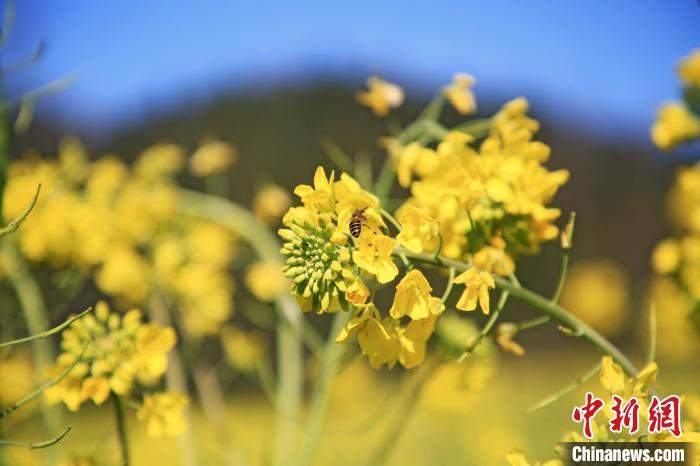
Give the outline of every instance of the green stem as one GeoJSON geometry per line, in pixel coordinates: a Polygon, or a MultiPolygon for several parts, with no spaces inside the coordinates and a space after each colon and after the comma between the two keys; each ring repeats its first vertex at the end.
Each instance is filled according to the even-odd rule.
{"type": "Polygon", "coordinates": [[[92,310],[91,307],[80,313],[70,318],[63,323],[49,330],[44,331],[34,335],[10,341],[0,343],[0,348],[30,342],[34,340],[47,338],[62,331],[64,329],[70,326],[72,323],[86,315],[86,314],[92,310]]]}
{"type": "Polygon", "coordinates": [[[556,401],[565,395],[576,389],[578,387],[599,372],[601,365],[599,362],[577,380],[569,384],[533,405],[528,410],[528,412],[534,412],[556,401]]]}
{"type": "MultiPolygon", "coordinates": [[[[303,394],[304,372],[303,347],[298,335],[303,335],[301,310],[291,296],[283,294],[274,301],[280,318],[277,325],[278,379],[277,387],[277,424],[275,462],[277,466],[288,465],[294,456],[295,445],[303,394]]],[[[187,215],[203,218],[228,227],[250,245],[261,259],[283,265],[282,258],[279,252],[281,246],[276,236],[258,219],[246,209],[230,201],[198,192],[182,189],[180,193],[182,202],[182,212],[187,215]]]]}
{"type": "Polygon", "coordinates": [[[647,359],[647,365],[655,362],[656,358],[657,336],[657,320],[656,307],[654,303],[650,306],[649,315],[649,343],[647,359]]]}
{"type": "MultiPolygon", "coordinates": [[[[494,276],[496,287],[509,293],[509,295],[526,303],[538,309],[582,337],[604,353],[610,355],[631,376],[636,376],[639,371],[631,360],[615,346],[590,326],[573,315],[557,304],[540,295],[500,277],[494,276]]],[[[402,248],[397,248],[393,254],[397,255],[402,254],[412,260],[437,266],[442,266],[431,254],[422,253],[417,254],[402,248]]],[[[445,267],[453,267],[458,271],[465,271],[470,265],[461,262],[441,257],[440,260],[445,267]]]]}
{"type": "Polygon", "coordinates": [[[562,261],[558,283],[556,290],[551,300],[554,304],[558,303],[564,287],[569,264],[569,249],[564,249],[562,256],[562,261]]]}
{"type": "Polygon", "coordinates": [[[448,281],[444,292],[441,298],[442,302],[446,303],[447,299],[448,299],[453,288],[454,283],[453,283],[455,276],[455,268],[453,267],[449,267],[449,272],[448,281]]]}
{"type": "Polygon", "coordinates": [[[335,142],[331,137],[322,137],[320,141],[321,147],[328,158],[337,168],[347,173],[353,173],[354,169],[354,164],[350,158],[335,142]]]}
{"type": "Polygon", "coordinates": [[[328,403],[332,382],[338,370],[342,348],[335,340],[337,336],[347,323],[351,314],[350,312],[336,312],[326,342],[323,358],[320,378],[312,396],[302,452],[299,464],[303,466],[311,465],[320,439],[328,403]]]}
{"type": "Polygon", "coordinates": [[[39,449],[51,446],[57,443],[63,439],[68,433],[71,429],[71,426],[68,427],[54,438],[44,441],[35,443],[31,442],[24,441],[10,440],[0,439],[0,446],[18,446],[27,448],[32,449],[39,449]]]}
{"type": "Polygon", "coordinates": [[[47,381],[39,387],[9,407],[0,412],[0,418],[6,417],[30,401],[41,395],[46,389],[59,383],[69,374],[78,363],[82,361],[82,357],[86,348],[89,343],[85,343],[78,358],[59,375],[47,381]]]}
{"type": "MultiPolygon", "coordinates": [[[[168,362],[166,374],[166,382],[167,388],[176,392],[184,394],[188,393],[187,379],[181,356],[179,350],[176,348],[168,354],[168,362]]],[[[178,438],[178,442],[180,450],[181,462],[184,466],[196,466],[198,462],[197,456],[194,448],[195,444],[193,436],[193,426],[191,410],[189,406],[184,408],[184,415],[187,424],[185,432],[178,438]]],[[[149,310],[151,319],[163,326],[172,326],[172,321],[165,302],[162,295],[156,290],[152,295],[149,302],[149,310]]]]}
{"type": "Polygon", "coordinates": [[[119,398],[115,393],[112,396],[113,401],[116,425],[120,448],[120,452],[122,461],[121,466],[129,466],[130,464],[128,448],[127,432],[123,409],[119,398]]]}
{"type": "Polygon", "coordinates": [[[433,357],[431,360],[422,364],[417,372],[413,374],[412,382],[396,411],[394,418],[386,433],[366,463],[367,466],[381,466],[386,462],[395,448],[401,436],[408,425],[411,418],[415,411],[419,401],[421,392],[425,384],[435,372],[440,365],[437,357],[433,357]]]}
{"type": "MultiPolygon", "coordinates": [[[[48,326],[47,312],[40,288],[24,259],[21,255],[13,238],[6,238],[0,244],[0,257],[2,258],[8,279],[16,292],[25,321],[30,334],[41,334],[48,326]]],[[[56,358],[49,340],[41,338],[31,340],[34,362],[36,366],[36,382],[40,382],[39,376],[44,368],[51,366],[56,358]]],[[[62,414],[59,409],[42,404],[42,416],[47,432],[57,432],[65,425],[62,414]]]]}
{"type": "Polygon", "coordinates": [[[481,330],[478,336],[471,342],[460,356],[458,362],[463,362],[479,345],[487,335],[488,335],[498,319],[507,302],[509,295],[508,291],[503,291],[500,296],[499,302],[496,309],[491,315],[487,322],[481,330]]]}
{"type": "Polygon", "coordinates": [[[4,227],[0,229],[0,237],[4,236],[13,232],[16,231],[28,216],[35,206],[38,200],[39,195],[41,188],[41,184],[39,184],[35,193],[30,203],[15,219],[11,221],[4,227]]]}
{"type": "Polygon", "coordinates": [[[516,324],[519,331],[520,330],[524,330],[539,326],[547,323],[551,321],[551,317],[548,315],[544,315],[532,319],[520,322],[516,324]]]}

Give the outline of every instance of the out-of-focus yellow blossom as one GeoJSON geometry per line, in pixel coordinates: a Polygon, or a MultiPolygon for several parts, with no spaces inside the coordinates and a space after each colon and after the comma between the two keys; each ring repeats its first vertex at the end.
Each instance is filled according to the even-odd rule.
{"type": "Polygon", "coordinates": [[[146,423],[147,434],[152,437],[173,436],[177,436],[183,433],[187,426],[183,411],[189,403],[187,396],[181,394],[169,392],[163,392],[150,395],[145,395],[143,405],[137,410],[137,418],[146,423]]]}
{"type": "Polygon", "coordinates": [[[667,274],[677,270],[681,262],[681,250],[677,240],[669,238],[658,243],[654,249],[651,259],[654,271],[659,274],[667,274]]]}
{"type": "MultiPolygon", "coordinates": [[[[514,450],[507,452],[505,457],[507,462],[512,466],[529,466],[532,464],[527,461],[522,451],[520,450],[514,450]]],[[[534,463],[534,466],[562,466],[565,464],[560,460],[554,459],[556,460],[550,460],[542,463],[538,461],[534,463]]]]}
{"type": "Polygon", "coordinates": [[[180,200],[174,178],[182,167],[183,155],[179,146],[160,144],[144,151],[131,168],[115,157],[105,157],[90,163],[77,140],[70,139],[60,143],[58,160],[46,160],[32,154],[10,164],[4,205],[7,218],[14,218],[26,207],[38,183],[42,183],[42,194],[36,206],[17,233],[22,253],[30,260],[61,268],[72,266],[89,276],[93,275],[99,290],[128,305],[139,306],[147,303],[154,292],[165,292],[175,308],[181,312],[188,332],[197,335],[216,332],[231,313],[233,285],[228,266],[236,252],[231,231],[207,221],[176,215],[180,200]]]}
{"type": "Polygon", "coordinates": [[[420,270],[413,269],[403,277],[396,287],[396,292],[393,303],[389,312],[392,318],[398,319],[405,315],[407,315],[414,320],[427,318],[430,314],[430,295],[432,288],[427,280],[420,270]]]}
{"type": "Polygon", "coordinates": [[[444,91],[446,96],[450,102],[460,114],[465,115],[473,113],[476,111],[476,100],[474,95],[471,91],[471,87],[475,86],[475,78],[471,75],[463,73],[458,73],[453,78],[451,85],[447,86],[444,91]]]}
{"type": "Polygon", "coordinates": [[[694,114],[681,102],[671,102],[664,105],[659,109],[656,120],[651,129],[651,138],[654,144],[659,148],[666,151],[670,151],[682,143],[687,142],[700,136],[700,118],[694,114]]]}
{"type": "Polygon", "coordinates": [[[198,148],[191,157],[189,163],[190,172],[195,176],[200,177],[206,177],[223,171],[227,169],[234,163],[238,156],[238,151],[235,146],[222,141],[215,140],[205,143],[198,148]]]}
{"type": "Polygon", "coordinates": [[[437,245],[438,224],[434,219],[419,209],[410,205],[404,205],[396,214],[397,219],[401,226],[401,232],[397,235],[396,239],[399,245],[403,246],[413,252],[420,253],[427,249],[435,249],[437,245]]]}
{"type": "Polygon", "coordinates": [[[278,223],[286,210],[290,207],[292,200],[286,189],[274,184],[268,184],[263,187],[257,192],[253,201],[252,208],[255,215],[267,224],[273,225],[278,223]]]}
{"type": "Polygon", "coordinates": [[[677,171],[675,179],[667,197],[667,203],[669,215],[674,224],[683,229],[695,233],[700,233],[700,163],[696,163],[690,166],[682,167],[677,171]]]}
{"type": "Polygon", "coordinates": [[[629,312],[629,305],[628,282],[626,274],[617,263],[606,259],[593,259],[573,264],[568,273],[566,281],[561,297],[561,303],[565,308],[603,334],[609,336],[619,333],[625,326],[629,312]]]}
{"type": "Polygon", "coordinates": [[[356,93],[356,100],[361,104],[370,108],[378,116],[384,117],[388,115],[390,109],[397,108],[404,102],[404,93],[401,87],[395,84],[383,80],[376,76],[370,76],[367,81],[368,90],[356,93]]]}
{"type": "Polygon", "coordinates": [[[456,305],[457,309],[468,311],[472,311],[476,309],[478,304],[484,314],[488,315],[490,311],[489,296],[489,289],[495,288],[495,283],[493,277],[487,272],[479,270],[475,267],[472,267],[456,277],[453,282],[456,284],[464,284],[465,288],[456,305]]]}
{"type": "Polygon", "coordinates": [[[525,352],[524,348],[513,339],[517,335],[519,330],[517,325],[512,323],[503,323],[498,326],[496,330],[496,335],[495,339],[497,344],[505,351],[509,352],[518,356],[523,356],[525,352]]]}
{"type": "Polygon", "coordinates": [[[75,457],[70,459],[65,460],[60,463],[59,462],[59,466],[98,466],[95,460],[91,458],[87,457],[75,457]]]}
{"type": "Polygon", "coordinates": [[[686,57],[682,60],[678,67],[678,74],[680,78],[686,85],[700,88],[700,48],[693,51],[686,57]]]}
{"type": "MultiPolygon", "coordinates": [[[[491,340],[484,340],[474,350],[470,358],[460,363],[456,361],[440,365],[426,383],[420,401],[432,410],[444,413],[464,413],[479,407],[484,390],[488,389],[497,370],[497,353],[491,340]]],[[[453,313],[442,316],[437,323],[436,332],[442,347],[450,357],[456,357],[463,352],[465,347],[478,336],[479,330],[471,320],[461,318],[453,313]]]]}
{"type": "Polygon", "coordinates": [[[399,148],[394,151],[392,157],[396,166],[396,170],[399,183],[402,187],[409,187],[414,175],[423,176],[429,175],[434,169],[438,161],[435,151],[422,145],[418,142],[413,142],[403,147],[399,148]]]}
{"type": "Polygon", "coordinates": [[[268,302],[272,302],[283,293],[286,293],[289,288],[289,281],[283,273],[278,263],[274,262],[258,262],[251,265],[246,269],[245,276],[245,283],[247,287],[254,296],[261,301],[268,302]]]}
{"type": "MultiPolygon", "coordinates": [[[[23,348],[19,348],[7,353],[0,355],[0,377],[5,381],[13,381],[10,383],[0,383],[0,411],[10,406],[24,397],[34,389],[35,372],[29,352],[23,348]]],[[[19,415],[22,419],[32,414],[32,409],[25,409],[14,412],[13,416],[19,415]]]]}
{"type": "Polygon", "coordinates": [[[502,249],[491,246],[486,246],[478,251],[473,257],[473,262],[476,267],[491,273],[502,276],[507,276],[513,273],[515,269],[515,265],[513,260],[502,249]]]}
{"type": "Polygon", "coordinates": [[[164,328],[154,323],[142,323],[140,310],[131,310],[123,316],[116,313],[111,313],[106,303],[101,302],[96,305],[95,315],[89,314],[74,323],[62,333],[61,348],[64,352],[57,358],[57,364],[50,369],[53,375],[59,374],[75,362],[85,347],[81,360],[63,380],[45,391],[47,401],[52,404],[63,401],[71,411],[76,411],[84,401],[91,399],[98,405],[103,403],[112,391],[118,395],[126,395],[130,394],[136,381],[147,387],[156,383],[164,373],[167,367],[167,353],[175,346],[176,338],[174,330],[168,326],[164,328]]]}
{"type": "MultiPolygon", "coordinates": [[[[663,277],[656,277],[652,282],[649,288],[647,310],[652,305],[656,306],[657,320],[657,346],[658,356],[669,363],[680,364],[686,364],[695,361],[700,351],[700,333],[694,322],[696,303],[695,299],[686,291],[681,288],[669,278],[663,277]]],[[[642,328],[643,335],[647,334],[648,329],[642,328]]]]}
{"type": "Polygon", "coordinates": [[[167,143],[161,143],[153,146],[144,151],[137,161],[134,167],[135,173],[147,180],[157,180],[164,177],[170,177],[180,172],[184,163],[184,155],[182,149],[176,145],[167,143]]]}
{"type": "Polygon", "coordinates": [[[264,356],[267,349],[267,345],[264,336],[261,332],[253,331],[246,332],[236,327],[231,326],[227,326],[222,329],[221,337],[227,360],[232,367],[241,371],[250,371],[255,369],[257,365],[264,356]]]}

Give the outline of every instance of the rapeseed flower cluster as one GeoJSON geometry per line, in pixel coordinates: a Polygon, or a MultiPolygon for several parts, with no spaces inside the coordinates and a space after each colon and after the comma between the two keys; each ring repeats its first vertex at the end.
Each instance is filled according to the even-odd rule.
{"type": "Polygon", "coordinates": [[[699,112],[700,104],[700,50],[694,50],[690,55],[682,60],[678,67],[678,75],[684,86],[684,100],[665,103],[658,111],[657,118],[651,129],[651,138],[654,144],[662,150],[669,151],[682,144],[694,141],[700,138],[700,116],[699,112]]]}
{"type": "MultiPolygon", "coordinates": [[[[233,285],[227,268],[235,253],[235,239],[230,231],[216,224],[198,219],[177,215],[180,201],[175,178],[182,170],[186,161],[182,150],[173,144],[158,144],[144,151],[131,168],[115,157],[109,156],[90,162],[78,140],[68,139],[61,144],[57,160],[43,159],[37,154],[31,154],[11,164],[4,200],[4,211],[7,218],[13,218],[25,208],[38,184],[42,184],[42,196],[19,233],[19,243],[22,253],[30,260],[58,268],[72,266],[93,277],[98,289],[125,306],[145,305],[155,292],[167,293],[180,311],[187,333],[197,336],[216,332],[233,311],[233,285]]],[[[226,152],[220,141],[203,147],[197,152],[199,159],[226,152]]]]}
{"type": "MultiPolygon", "coordinates": [[[[486,248],[481,256],[489,256],[490,272],[511,273],[513,268],[513,258],[520,254],[536,252],[541,242],[556,238],[558,231],[554,223],[561,211],[548,205],[559,188],[567,181],[569,174],[566,170],[549,171],[544,165],[550,154],[549,147],[533,138],[539,128],[539,123],[527,116],[528,104],[524,98],[518,98],[508,103],[492,118],[489,136],[481,141],[462,131],[449,131],[433,149],[418,142],[412,142],[400,148],[393,147],[392,152],[400,184],[410,190],[411,195],[397,213],[399,219],[407,209],[418,209],[434,220],[443,241],[441,252],[444,256],[455,259],[470,259],[486,248]]],[[[437,236],[424,234],[419,249],[433,251],[438,245],[437,236]]]]}
{"type": "MultiPolygon", "coordinates": [[[[357,181],[344,172],[339,178],[320,167],[316,170],[313,185],[300,185],[294,190],[303,205],[290,208],[283,220],[284,228],[278,232],[285,242],[281,252],[287,257],[284,272],[293,282],[291,290],[305,311],[328,312],[349,311],[353,314],[336,341],[345,342],[354,336],[373,367],[401,365],[409,369],[421,363],[438,318],[445,310],[445,299],[433,296],[433,288],[421,270],[410,264],[401,251],[417,254],[426,253],[468,262],[470,266],[451,281],[464,287],[455,308],[466,311],[480,308],[485,315],[490,313],[490,291],[496,287],[493,275],[510,276],[514,270],[517,255],[537,252],[541,243],[558,237],[558,229],[554,224],[561,212],[548,204],[570,175],[566,170],[549,171],[544,165],[550,154],[549,146],[533,139],[540,124],[527,115],[528,102],[520,97],[508,103],[488,121],[487,135],[478,138],[462,130],[445,130],[437,139],[418,136],[414,140],[384,139],[399,185],[410,190],[410,195],[393,216],[380,207],[378,197],[361,188],[357,181]],[[374,301],[374,290],[395,280],[400,275],[395,257],[402,257],[406,270],[396,286],[391,309],[381,310],[374,301]],[[387,218],[397,231],[394,235],[383,221],[387,218]],[[351,234],[350,223],[355,223],[355,235],[351,234]]],[[[358,100],[382,117],[403,100],[403,90],[374,76],[368,82],[369,91],[358,94],[358,100]]],[[[441,93],[461,115],[476,111],[476,101],[471,91],[475,81],[470,75],[459,74],[441,93]]]]}
{"type": "Polygon", "coordinates": [[[72,366],[72,370],[58,383],[46,389],[45,396],[49,404],[63,403],[72,411],[77,411],[84,402],[91,400],[97,405],[102,405],[111,395],[132,399],[147,390],[137,412],[138,418],[146,422],[148,433],[155,436],[166,434],[173,435],[181,433],[185,426],[182,410],[188,402],[186,395],[164,392],[154,392],[152,388],[159,383],[167,368],[168,362],[167,355],[176,343],[176,332],[170,327],[163,327],[155,323],[144,323],[140,310],[132,310],[123,315],[111,311],[105,302],[99,302],[96,307],[94,315],[90,314],[75,322],[62,333],[61,348],[63,352],[58,356],[56,365],[49,369],[53,376],[63,373],[72,366]]]}

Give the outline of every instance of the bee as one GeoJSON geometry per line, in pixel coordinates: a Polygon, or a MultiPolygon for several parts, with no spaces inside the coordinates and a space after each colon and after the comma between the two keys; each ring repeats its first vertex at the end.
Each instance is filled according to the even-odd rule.
{"type": "Polygon", "coordinates": [[[363,226],[367,226],[366,220],[365,213],[368,207],[363,208],[355,210],[352,214],[349,224],[349,229],[352,236],[356,238],[359,238],[363,226]]]}

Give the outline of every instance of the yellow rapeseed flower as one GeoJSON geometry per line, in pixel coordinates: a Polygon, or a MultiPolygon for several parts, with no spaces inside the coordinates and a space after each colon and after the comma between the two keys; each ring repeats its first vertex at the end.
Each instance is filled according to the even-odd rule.
{"type": "Polygon", "coordinates": [[[367,272],[375,275],[378,283],[387,283],[393,280],[398,273],[398,269],[391,256],[396,240],[382,234],[374,234],[373,232],[363,231],[359,239],[359,249],[353,252],[353,260],[356,265],[367,272]]]}
{"type": "Polygon", "coordinates": [[[686,85],[700,88],[700,48],[692,51],[689,55],[682,60],[678,67],[678,74],[680,78],[686,85]]]}
{"type": "Polygon", "coordinates": [[[573,314],[577,316],[597,330],[607,336],[614,335],[623,330],[629,315],[629,302],[628,281],[625,272],[616,262],[606,259],[592,259],[575,263],[570,268],[561,297],[561,304],[573,314]]]}
{"type": "Polygon", "coordinates": [[[471,91],[471,87],[475,86],[475,78],[471,75],[463,73],[458,73],[453,78],[453,82],[445,88],[444,92],[450,102],[460,114],[465,115],[473,113],[476,111],[476,100],[474,95],[471,91]]]}
{"type": "Polygon", "coordinates": [[[401,226],[401,230],[396,238],[398,243],[413,252],[420,253],[427,249],[437,247],[438,224],[434,219],[422,210],[410,205],[404,205],[396,214],[397,219],[401,226]]]}
{"type": "Polygon", "coordinates": [[[289,289],[289,281],[283,273],[278,263],[274,262],[263,262],[255,262],[247,268],[245,274],[245,283],[247,287],[254,296],[261,301],[267,302],[271,302],[289,289]]]}
{"type": "Polygon", "coordinates": [[[483,313],[488,315],[490,311],[489,300],[489,289],[495,288],[495,283],[493,277],[487,272],[478,270],[476,267],[471,267],[454,279],[453,283],[458,284],[464,284],[465,288],[456,306],[458,310],[473,311],[479,305],[483,313]]]}
{"type": "Polygon", "coordinates": [[[206,177],[223,171],[227,169],[234,163],[238,156],[238,151],[235,146],[222,141],[214,140],[203,144],[197,149],[191,157],[189,163],[190,172],[195,176],[200,177],[206,177]]]}
{"type": "Polygon", "coordinates": [[[427,280],[420,270],[414,268],[403,277],[396,287],[396,293],[394,297],[393,303],[389,311],[392,318],[398,319],[407,314],[412,320],[428,318],[430,314],[430,295],[432,288],[427,280]]]}
{"type": "Polygon", "coordinates": [[[368,91],[361,91],[356,94],[356,100],[363,105],[371,108],[375,115],[382,117],[387,116],[390,109],[399,107],[404,102],[404,93],[401,87],[395,84],[383,80],[376,76],[370,76],[367,81],[368,91]]]}
{"type": "Polygon", "coordinates": [[[186,395],[170,392],[163,392],[145,396],[142,406],[137,410],[137,418],[146,423],[147,434],[152,437],[173,436],[177,436],[183,433],[187,426],[183,411],[185,407],[189,404],[189,400],[186,395]]]}
{"type": "Polygon", "coordinates": [[[681,144],[700,137],[700,118],[694,114],[681,102],[672,102],[663,105],[658,112],[656,120],[651,129],[651,138],[654,144],[662,150],[669,151],[681,144]]]}
{"type": "Polygon", "coordinates": [[[253,211],[256,216],[266,223],[272,225],[277,224],[291,204],[291,198],[286,189],[274,184],[269,184],[262,187],[256,194],[252,206],[253,211]]]}

